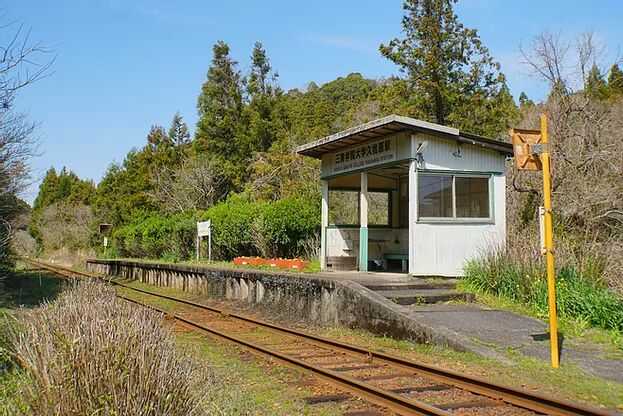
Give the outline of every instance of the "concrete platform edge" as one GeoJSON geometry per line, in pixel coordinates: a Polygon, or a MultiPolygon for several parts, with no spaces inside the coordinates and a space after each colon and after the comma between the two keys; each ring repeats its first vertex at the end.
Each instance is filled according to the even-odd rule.
{"type": "Polygon", "coordinates": [[[107,275],[121,277],[158,286],[171,287],[216,299],[225,299],[244,302],[251,306],[273,314],[277,317],[300,320],[319,325],[338,325],[367,330],[377,335],[448,347],[460,351],[467,351],[489,358],[509,362],[505,356],[493,348],[478,344],[467,338],[446,328],[435,328],[423,324],[407,314],[402,306],[396,304],[377,293],[352,280],[332,280],[310,274],[265,271],[257,270],[169,264],[122,260],[89,259],[86,263],[87,270],[107,275]]]}

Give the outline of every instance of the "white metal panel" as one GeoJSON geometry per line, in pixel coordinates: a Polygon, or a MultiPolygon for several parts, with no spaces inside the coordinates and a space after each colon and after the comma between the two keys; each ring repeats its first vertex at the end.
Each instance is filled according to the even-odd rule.
{"type": "Polygon", "coordinates": [[[505,245],[506,240],[505,193],[506,180],[504,175],[495,175],[493,179],[494,217],[494,224],[434,223],[415,223],[414,243],[415,263],[410,267],[412,274],[420,276],[434,275],[445,276],[463,276],[465,262],[481,255],[488,249],[505,245]]]}
{"type": "MultiPolygon", "coordinates": [[[[369,237],[368,257],[372,260],[377,259],[383,259],[383,254],[408,254],[408,229],[372,228],[368,229],[369,237]]],[[[359,252],[359,228],[349,228],[329,227],[326,232],[327,246],[327,256],[357,256],[359,252]]]]}
{"type": "Polygon", "coordinates": [[[428,144],[422,153],[424,162],[419,168],[429,170],[446,170],[465,171],[496,172],[503,173],[505,170],[505,156],[495,151],[483,148],[479,146],[470,144],[464,144],[458,145],[455,141],[448,140],[433,136],[418,134],[415,139],[418,144],[428,140],[428,144]]]}

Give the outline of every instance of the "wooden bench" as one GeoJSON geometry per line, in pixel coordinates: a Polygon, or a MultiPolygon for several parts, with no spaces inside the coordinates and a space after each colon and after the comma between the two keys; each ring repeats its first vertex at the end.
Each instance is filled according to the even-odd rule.
{"type": "Polygon", "coordinates": [[[391,260],[397,260],[401,261],[401,271],[404,273],[408,272],[408,262],[409,258],[408,254],[390,253],[385,253],[383,256],[384,260],[388,261],[391,260]]]}
{"type": "Polygon", "coordinates": [[[352,256],[326,256],[326,262],[327,270],[334,271],[349,271],[356,270],[357,266],[356,265],[356,257],[352,256]]]}

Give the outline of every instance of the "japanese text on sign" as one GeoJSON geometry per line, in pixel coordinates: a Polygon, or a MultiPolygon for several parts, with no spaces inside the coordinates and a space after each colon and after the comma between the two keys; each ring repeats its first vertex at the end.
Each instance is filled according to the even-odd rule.
{"type": "Polygon", "coordinates": [[[379,141],[357,146],[350,149],[336,153],[334,163],[334,172],[341,172],[379,164],[394,160],[396,156],[395,149],[395,142],[391,139],[384,139],[379,141]]]}

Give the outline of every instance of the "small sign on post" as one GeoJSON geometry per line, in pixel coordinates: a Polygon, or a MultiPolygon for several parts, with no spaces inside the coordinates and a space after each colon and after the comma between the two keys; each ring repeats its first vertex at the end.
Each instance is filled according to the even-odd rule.
{"type": "Polygon", "coordinates": [[[512,129],[511,128],[510,133],[512,140],[514,155],[517,167],[521,170],[538,171],[542,170],[543,166],[539,154],[542,153],[542,136],[540,130],[512,129]]]}
{"type": "Polygon", "coordinates": [[[112,229],[112,224],[106,223],[102,223],[100,224],[99,225],[99,233],[104,236],[103,237],[104,257],[108,256],[107,255],[107,249],[109,244],[109,240],[108,237],[111,233],[112,229]]]}
{"type": "Polygon", "coordinates": [[[207,221],[197,222],[197,231],[196,250],[196,254],[197,262],[200,258],[200,243],[202,237],[208,237],[208,261],[211,262],[211,220],[208,219],[207,221]]]}
{"type": "Polygon", "coordinates": [[[539,206],[538,210],[539,222],[540,247],[541,252],[542,256],[547,254],[546,244],[545,231],[545,210],[544,206],[539,206]]]}

